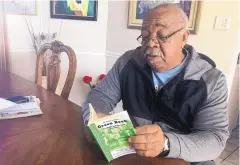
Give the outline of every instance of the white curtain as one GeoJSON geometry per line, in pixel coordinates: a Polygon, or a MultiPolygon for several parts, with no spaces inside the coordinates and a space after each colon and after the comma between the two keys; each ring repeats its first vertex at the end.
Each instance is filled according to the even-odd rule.
{"type": "Polygon", "coordinates": [[[6,22],[6,15],[4,11],[4,1],[2,1],[0,0],[0,71],[9,71],[8,60],[8,48],[7,39],[6,22]]]}

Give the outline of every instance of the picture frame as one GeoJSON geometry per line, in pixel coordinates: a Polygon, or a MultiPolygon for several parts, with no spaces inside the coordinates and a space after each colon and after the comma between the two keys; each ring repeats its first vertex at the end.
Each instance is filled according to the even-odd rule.
{"type": "Polygon", "coordinates": [[[145,15],[150,9],[155,7],[163,3],[169,2],[170,3],[175,3],[179,5],[184,11],[188,17],[189,21],[189,25],[188,30],[189,30],[191,34],[197,34],[199,25],[200,15],[202,6],[202,2],[201,1],[191,0],[185,1],[187,0],[161,0],[153,1],[135,0],[131,0],[129,1],[128,20],[128,28],[137,29],[141,29],[143,19],[145,15]]]}
{"type": "Polygon", "coordinates": [[[77,0],[72,3],[74,1],[60,0],[51,0],[50,3],[50,16],[51,18],[62,19],[81,20],[93,21],[97,21],[98,5],[98,1],[96,0],[85,0],[79,1],[77,0]]]}
{"type": "Polygon", "coordinates": [[[4,10],[7,14],[22,15],[36,16],[37,14],[37,1],[35,0],[22,1],[16,0],[12,0],[10,1],[4,1],[4,10]]]}

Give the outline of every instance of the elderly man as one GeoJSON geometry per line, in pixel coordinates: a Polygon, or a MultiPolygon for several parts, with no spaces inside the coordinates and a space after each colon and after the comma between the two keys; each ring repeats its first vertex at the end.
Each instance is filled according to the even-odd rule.
{"type": "MultiPolygon", "coordinates": [[[[227,101],[227,87],[225,78],[221,71],[216,69],[213,61],[206,56],[200,55],[191,46],[186,44],[189,34],[187,30],[188,24],[187,17],[183,11],[173,4],[165,4],[157,7],[148,12],[143,22],[141,34],[137,39],[141,43],[141,47],[126,52],[119,58],[104,80],[91,92],[87,99],[87,103],[92,103],[99,116],[103,116],[110,113],[121,99],[123,103],[123,109],[128,112],[136,128],[136,136],[128,138],[129,142],[136,150],[137,154],[147,157],[151,157],[162,156],[172,158],[180,158],[193,164],[215,164],[212,160],[217,158],[223,150],[229,135],[228,128],[227,101]]],[[[88,121],[89,115],[88,104],[83,105],[83,116],[85,123],[88,121]]]]}

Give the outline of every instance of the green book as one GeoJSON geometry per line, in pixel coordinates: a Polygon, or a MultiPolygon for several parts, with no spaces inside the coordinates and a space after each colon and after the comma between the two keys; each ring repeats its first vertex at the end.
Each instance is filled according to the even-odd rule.
{"type": "Polygon", "coordinates": [[[129,145],[128,141],[128,137],[137,135],[135,133],[135,131],[133,125],[127,112],[125,111],[115,114],[101,118],[98,118],[97,114],[96,113],[91,104],[89,104],[90,112],[90,118],[88,124],[88,126],[93,135],[95,139],[105,156],[109,163],[112,160],[125,155],[130,154],[136,153],[134,149],[129,145]]]}

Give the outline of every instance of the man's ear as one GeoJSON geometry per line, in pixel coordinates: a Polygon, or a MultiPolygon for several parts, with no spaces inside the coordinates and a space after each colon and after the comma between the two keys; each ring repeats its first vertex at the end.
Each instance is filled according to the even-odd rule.
{"type": "Polygon", "coordinates": [[[185,31],[187,32],[184,32],[183,36],[182,49],[184,46],[187,42],[188,38],[190,34],[189,31],[185,31]]]}

